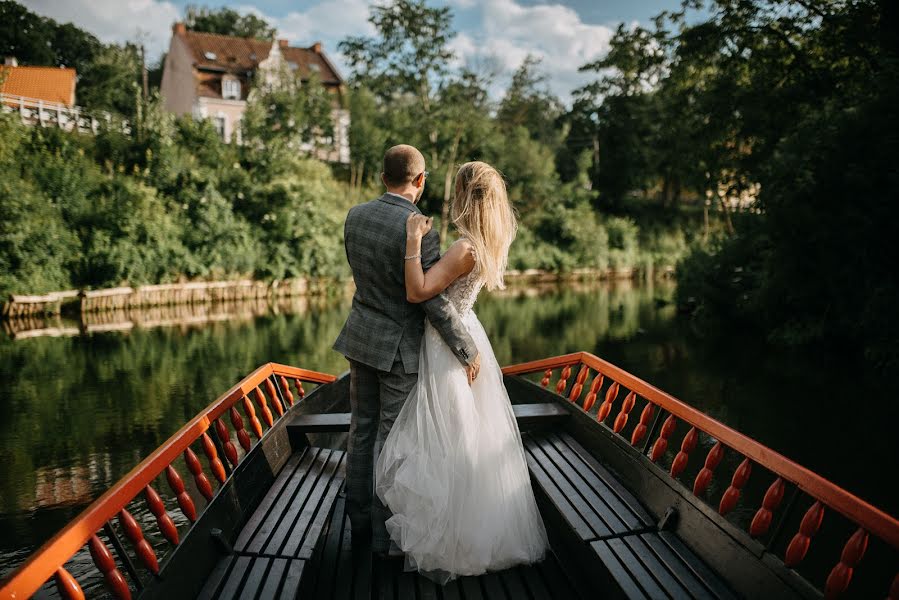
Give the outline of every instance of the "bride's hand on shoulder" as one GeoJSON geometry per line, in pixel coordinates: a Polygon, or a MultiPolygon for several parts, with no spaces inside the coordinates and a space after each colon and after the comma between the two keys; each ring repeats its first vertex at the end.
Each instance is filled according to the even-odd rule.
{"type": "Polygon", "coordinates": [[[432,228],[432,218],[414,212],[409,215],[406,225],[407,233],[407,238],[415,238],[422,239],[432,228]]]}

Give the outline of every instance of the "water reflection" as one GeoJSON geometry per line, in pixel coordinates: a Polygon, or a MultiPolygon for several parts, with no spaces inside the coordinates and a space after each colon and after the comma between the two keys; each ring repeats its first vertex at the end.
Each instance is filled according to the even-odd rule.
{"type": "MultiPolygon", "coordinates": [[[[4,382],[0,443],[0,576],[8,572],[197,412],[244,375],[263,362],[276,361],[333,373],[347,370],[345,359],[329,349],[348,311],[348,297],[312,301],[297,299],[271,307],[267,303],[165,308],[88,316],[80,322],[35,322],[30,331],[56,328],[67,333],[58,337],[31,334],[21,323],[0,338],[0,376],[4,382]]],[[[897,496],[879,483],[885,478],[876,456],[897,456],[892,430],[896,412],[892,405],[874,401],[881,389],[858,371],[839,368],[821,357],[775,354],[763,345],[739,339],[697,340],[675,316],[672,283],[636,284],[621,281],[613,285],[519,288],[482,296],[475,308],[491,339],[499,362],[506,364],[587,349],[613,362],[831,478],[895,514],[897,496]]]]}

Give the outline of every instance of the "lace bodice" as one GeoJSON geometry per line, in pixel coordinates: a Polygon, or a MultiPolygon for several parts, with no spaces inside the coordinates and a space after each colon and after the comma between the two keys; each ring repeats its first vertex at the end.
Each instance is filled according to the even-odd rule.
{"type": "Polygon", "coordinates": [[[472,271],[460,277],[451,283],[447,288],[446,292],[447,296],[459,313],[461,315],[471,310],[483,285],[483,281],[478,275],[478,265],[476,264],[472,271]]]}

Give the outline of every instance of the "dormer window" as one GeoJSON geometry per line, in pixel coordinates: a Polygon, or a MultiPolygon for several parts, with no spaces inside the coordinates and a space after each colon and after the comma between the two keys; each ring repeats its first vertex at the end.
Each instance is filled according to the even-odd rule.
{"type": "Polygon", "coordinates": [[[204,57],[208,60],[213,61],[217,60],[217,56],[215,52],[208,51],[204,53],[204,57]]]}
{"type": "Polygon", "coordinates": [[[222,80],[222,97],[225,99],[239,100],[241,97],[241,85],[239,80],[235,77],[231,75],[225,75],[222,80]]]}

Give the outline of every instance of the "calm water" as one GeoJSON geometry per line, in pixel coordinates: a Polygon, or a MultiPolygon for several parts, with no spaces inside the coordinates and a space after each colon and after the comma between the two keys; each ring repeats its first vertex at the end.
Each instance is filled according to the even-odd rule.
{"type": "MultiPolygon", "coordinates": [[[[28,332],[0,335],[0,378],[4,383],[0,405],[0,576],[6,574],[204,406],[259,364],[270,360],[338,374],[348,368],[343,358],[329,349],[346,315],[347,299],[311,303],[299,300],[273,310],[263,305],[191,310],[185,308],[95,317],[91,323],[49,323],[61,337],[28,337],[28,332]]],[[[480,298],[476,310],[490,336],[501,365],[581,350],[590,351],[615,363],[896,514],[897,496],[886,484],[896,472],[895,397],[839,360],[774,352],[765,345],[723,335],[713,341],[695,337],[671,306],[672,284],[622,284],[581,289],[563,288],[507,292],[480,298]]]]}

